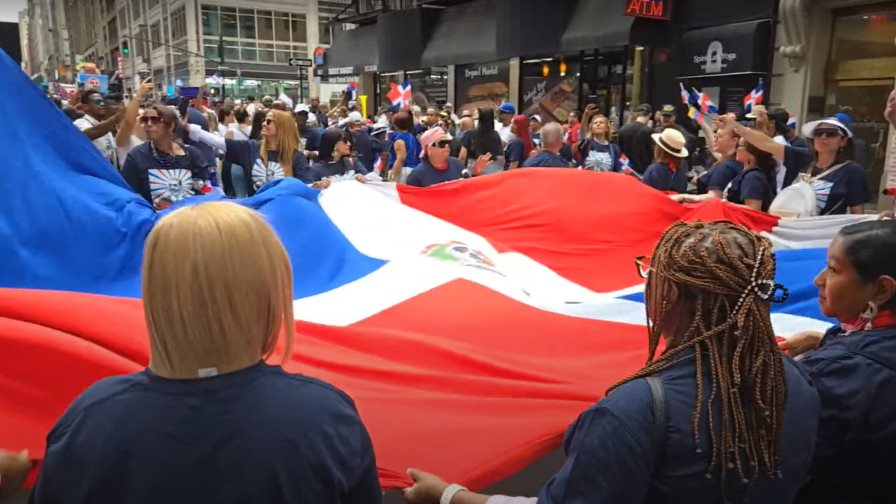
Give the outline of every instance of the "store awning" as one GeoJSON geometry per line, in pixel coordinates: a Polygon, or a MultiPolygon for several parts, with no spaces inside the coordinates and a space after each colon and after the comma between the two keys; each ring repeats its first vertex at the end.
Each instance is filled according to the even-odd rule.
{"type": "Polygon", "coordinates": [[[576,0],[497,0],[495,17],[497,26],[497,50],[499,59],[509,59],[515,57],[547,56],[555,54],[561,50],[561,39],[568,24],[572,11],[577,4],[576,0]]]}
{"type": "Polygon", "coordinates": [[[752,73],[766,74],[771,70],[771,60],[773,28],[772,21],[767,19],[686,31],[683,35],[680,48],[681,58],[681,68],[679,75],[683,78],[712,77],[752,73]]]}
{"type": "Polygon", "coordinates": [[[579,0],[572,15],[561,40],[561,49],[565,51],[578,51],[609,47],[616,47],[628,45],[630,32],[634,18],[623,14],[624,10],[622,3],[617,0],[579,0]]]}
{"type": "Polygon", "coordinates": [[[442,10],[429,42],[422,56],[422,65],[428,67],[497,61],[497,31],[495,19],[495,0],[483,0],[462,4],[442,10]]]}
{"type": "Polygon", "coordinates": [[[326,52],[326,67],[342,67],[367,66],[378,65],[377,25],[366,25],[345,31],[336,35],[331,46],[326,52]]]}
{"type": "Polygon", "coordinates": [[[378,65],[380,72],[387,72],[418,69],[428,65],[422,64],[422,56],[436,23],[438,10],[418,7],[417,8],[388,12],[379,16],[377,24],[379,58],[378,65]]]}

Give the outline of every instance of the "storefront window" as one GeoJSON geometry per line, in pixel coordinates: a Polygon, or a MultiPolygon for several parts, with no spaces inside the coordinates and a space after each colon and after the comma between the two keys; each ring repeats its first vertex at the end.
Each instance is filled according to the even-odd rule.
{"type": "Polygon", "coordinates": [[[202,14],[202,23],[203,35],[208,36],[217,36],[220,29],[218,7],[203,7],[202,14]]]}
{"type": "Polygon", "coordinates": [[[391,106],[391,102],[388,97],[389,91],[390,93],[392,83],[401,84],[403,80],[401,72],[396,72],[394,73],[382,73],[378,74],[378,94],[380,98],[380,104],[385,107],[391,106]]]}
{"type": "Polygon", "coordinates": [[[855,159],[866,168],[866,180],[872,195],[872,204],[877,201],[880,190],[888,138],[888,124],[883,115],[883,107],[888,95],[894,88],[894,75],[896,71],[896,56],[893,51],[893,41],[896,36],[896,10],[847,11],[834,12],[834,26],[828,70],[828,78],[824,113],[829,116],[841,112],[846,113],[852,122],[851,129],[855,135],[856,153],[855,159]]]}
{"type": "Polygon", "coordinates": [[[539,114],[543,122],[558,122],[563,123],[568,120],[569,113],[579,108],[579,65],[578,58],[573,56],[565,57],[547,58],[535,60],[526,60],[521,67],[521,77],[520,108],[525,115],[539,114]]]}
{"type": "Polygon", "coordinates": [[[448,75],[447,68],[443,67],[438,67],[430,70],[414,71],[407,72],[407,78],[410,82],[413,96],[412,100],[414,104],[419,106],[425,111],[426,107],[433,105],[441,105],[447,102],[447,89],[448,75]]]}
{"type": "Polygon", "coordinates": [[[595,104],[600,112],[609,118],[614,128],[618,129],[622,122],[627,103],[627,92],[631,91],[630,85],[631,75],[628,71],[628,50],[601,50],[591,54],[587,54],[583,60],[580,78],[582,82],[582,108],[590,104],[595,104]]]}

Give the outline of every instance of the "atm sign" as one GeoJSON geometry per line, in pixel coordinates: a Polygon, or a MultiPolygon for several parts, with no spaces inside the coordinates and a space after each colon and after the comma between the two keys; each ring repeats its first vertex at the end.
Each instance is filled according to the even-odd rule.
{"type": "Polygon", "coordinates": [[[639,17],[662,20],[669,20],[671,16],[672,0],[625,0],[627,6],[624,14],[630,16],[639,17]]]}

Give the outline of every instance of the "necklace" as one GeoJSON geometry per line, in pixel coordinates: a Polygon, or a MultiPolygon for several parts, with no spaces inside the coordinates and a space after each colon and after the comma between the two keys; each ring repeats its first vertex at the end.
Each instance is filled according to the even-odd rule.
{"type": "Polygon", "coordinates": [[[150,146],[152,154],[155,159],[162,167],[167,169],[173,166],[175,160],[175,156],[169,153],[165,152],[160,154],[156,147],[152,141],[150,141],[150,146]]]}

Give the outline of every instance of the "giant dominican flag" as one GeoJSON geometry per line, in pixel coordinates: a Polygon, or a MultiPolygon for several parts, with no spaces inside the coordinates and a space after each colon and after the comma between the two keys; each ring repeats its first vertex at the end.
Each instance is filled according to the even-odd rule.
{"type": "MultiPolygon", "coordinates": [[[[515,171],[422,189],[343,180],[320,192],[289,178],[269,185],[253,197],[237,202],[258,210],[277,231],[293,261],[297,342],[286,369],[326,379],[352,395],[373,439],[384,488],[406,485],[405,469],[412,466],[434,471],[447,479],[478,487],[503,479],[559,445],[565,428],[613,383],[638,369],[646,359],[645,312],[633,257],[650,253],[662,230],[679,219],[733,220],[772,237],[778,248],[779,280],[791,289],[789,303],[773,306],[777,334],[828,326],[816,306],[812,277],[823,265],[825,245],[849,217],[787,222],[718,202],[687,208],[629,176],[574,170],[536,169],[515,171]]],[[[148,344],[140,298],[140,269],[144,239],[162,215],[129,189],[118,173],[6,56],[0,54],[0,107],[9,116],[25,120],[0,122],[0,146],[7,155],[2,167],[0,209],[0,448],[17,451],[26,448],[39,460],[48,430],[76,395],[104,376],[138,371],[148,364],[148,344]]],[[[190,199],[180,204],[195,204],[220,198],[212,195],[190,199]]]]}

